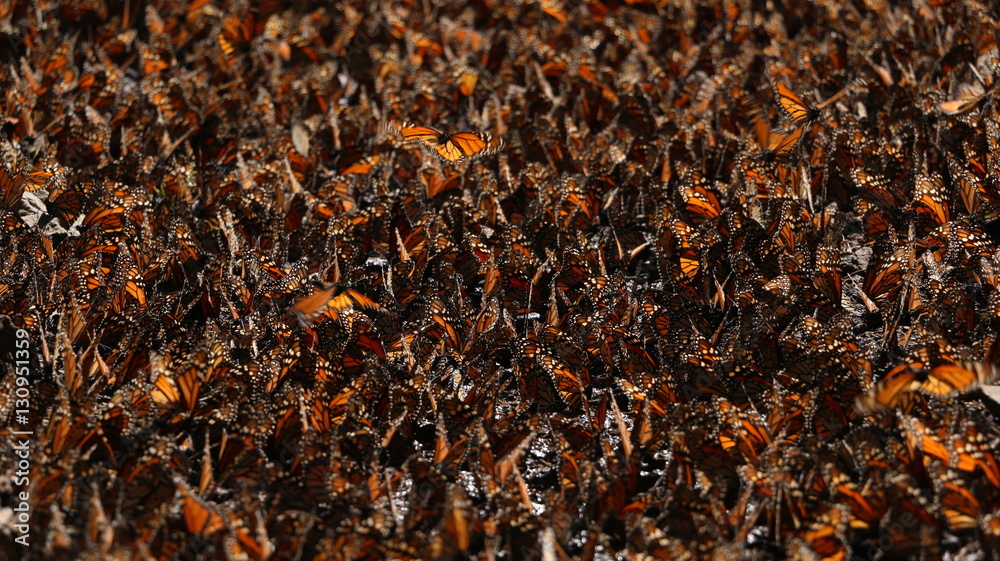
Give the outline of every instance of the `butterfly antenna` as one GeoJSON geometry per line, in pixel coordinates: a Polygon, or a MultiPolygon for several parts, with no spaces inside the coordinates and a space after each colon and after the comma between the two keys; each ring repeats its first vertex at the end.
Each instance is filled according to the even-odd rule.
{"type": "MultiPolygon", "coordinates": [[[[724,157],[720,157],[713,180],[721,176],[723,166],[725,159],[724,157]]],[[[732,139],[730,135],[724,133],[725,141],[722,148],[721,154],[726,154],[729,145],[732,139]]]]}

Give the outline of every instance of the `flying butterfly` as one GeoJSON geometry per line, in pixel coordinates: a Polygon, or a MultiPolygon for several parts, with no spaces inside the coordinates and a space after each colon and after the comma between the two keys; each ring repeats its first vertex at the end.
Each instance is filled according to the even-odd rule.
{"type": "Polygon", "coordinates": [[[787,135],[778,131],[773,131],[769,133],[766,148],[763,153],[763,159],[767,162],[786,161],[797,145],[802,136],[805,126],[801,125],[787,135]]]}
{"type": "Polygon", "coordinates": [[[804,101],[792,90],[776,80],[772,78],[772,83],[778,103],[781,108],[786,115],[793,120],[795,124],[801,126],[818,119],[822,114],[818,108],[810,106],[804,101]]]}
{"type": "Polygon", "coordinates": [[[355,306],[368,310],[384,310],[381,306],[363,294],[351,289],[347,289],[334,296],[339,288],[335,286],[324,290],[318,291],[297,301],[290,309],[304,327],[308,327],[325,311],[329,308],[339,311],[351,309],[355,306]]]}
{"type": "Polygon", "coordinates": [[[909,404],[909,394],[915,392],[941,399],[947,399],[997,380],[1000,371],[990,364],[979,362],[960,364],[942,364],[928,370],[915,368],[910,365],[900,365],[892,370],[869,390],[868,394],[857,398],[857,407],[865,412],[881,408],[893,408],[909,404]]]}
{"type": "Polygon", "coordinates": [[[496,153],[505,148],[506,142],[500,137],[495,138],[488,133],[463,132],[450,134],[431,127],[420,126],[406,122],[389,121],[386,126],[386,130],[393,133],[405,142],[418,141],[429,147],[434,149],[441,158],[450,163],[455,163],[496,153]]]}

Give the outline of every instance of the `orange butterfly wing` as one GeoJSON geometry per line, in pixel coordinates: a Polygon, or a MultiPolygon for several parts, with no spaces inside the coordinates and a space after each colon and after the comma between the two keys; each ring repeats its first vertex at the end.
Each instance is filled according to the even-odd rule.
{"type": "Polygon", "coordinates": [[[791,152],[797,145],[804,131],[804,126],[800,126],[788,135],[776,132],[772,132],[769,136],[768,145],[765,151],[765,158],[772,160],[782,160],[788,157],[791,152]]]}
{"type": "Polygon", "coordinates": [[[462,149],[455,143],[449,140],[446,143],[434,145],[433,147],[440,157],[449,162],[455,163],[461,161],[466,157],[462,149]]]}
{"type": "Polygon", "coordinates": [[[466,159],[492,154],[500,150],[506,145],[502,139],[495,139],[487,133],[481,133],[465,132],[453,134],[449,136],[435,128],[415,125],[406,122],[400,123],[391,120],[387,125],[387,129],[393,132],[405,142],[419,141],[434,149],[442,159],[453,163],[462,161],[466,159]]]}
{"type": "Polygon", "coordinates": [[[427,145],[432,147],[437,145],[439,140],[443,132],[431,127],[418,126],[408,122],[398,123],[393,121],[388,124],[388,128],[401,138],[406,142],[417,141],[423,142],[427,145]]]}
{"type": "Polygon", "coordinates": [[[450,136],[449,143],[453,144],[459,148],[465,157],[471,157],[488,148],[493,139],[488,135],[472,133],[460,133],[450,136]]]}
{"type": "Polygon", "coordinates": [[[469,158],[474,158],[496,153],[506,145],[502,139],[494,139],[489,133],[477,133],[465,132],[451,135],[447,141],[433,147],[442,158],[450,162],[457,162],[469,158]]]}
{"type": "Polygon", "coordinates": [[[316,292],[299,300],[291,307],[291,311],[293,312],[304,327],[310,326],[315,319],[326,309],[336,288],[329,288],[329,289],[316,292]]]}
{"type": "Polygon", "coordinates": [[[373,154],[352,165],[341,171],[341,175],[366,175],[381,161],[381,156],[377,154],[373,154]]]}
{"type": "Polygon", "coordinates": [[[919,174],[916,180],[916,188],[914,192],[914,200],[911,204],[919,213],[928,217],[937,226],[949,222],[951,218],[949,201],[941,175],[933,175],[919,174]]]}
{"type": "Polygon", "coordinates": [[[703,176],[699,173],[693,173],[689,187],[684,187],[682,191],[682,196],[689,211],[694,214],[696,220],[716,218],[722,213],[722,206],[718,198],[715,194],[708,186],[703,176]]]}
{"type": "Polygon", "coordinates": [[[896,251],[886,260],[873,260],[866,274],[862,289],[870,298],[876,299],[889,293],[889,298],[896,295],[901,287],[904,274],[906,270],[903,252],[896,251]]]}
{"type": "Polygon", "coordinates": [[[813,120],[819,116],[819,111],[811,107],[789,88],[780,83],[775,80],[773,83],[775,88],[779,105],[784,112],[794,121],[796,125],[802,125],[809,121],[813,120]]]}
{"type": "Polygon", "coordinates": [[[472,95],[478,81],[478,75],[467,72],[463,72],[459,80],[461,94],[467,97],[472,95]]]}

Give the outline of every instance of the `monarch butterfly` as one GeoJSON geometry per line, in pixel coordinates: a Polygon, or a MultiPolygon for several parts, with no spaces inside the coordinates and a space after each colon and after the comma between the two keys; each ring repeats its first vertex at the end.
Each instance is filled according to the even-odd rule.
{"type": "Polygon", "coordinates": [[[722,429],[719,436],[720,443],[727,452],[735,448],[748,463],[756,464],[761,450],[771,443],[772,437],[768,430],[758,419],[754,419],[750,414],[740,409],[727,400],[720,398],[717,402],[719,409],[730,417],[728,426],[722,429]]]}
{"type": "Polygon", "coordinates": [[[692,228],[682,221],[673,221],[670,226],[677,245],[675,253],[679,260],[680,271],[692,281],[697,276],[701,268],[701,258],[698,245],[696,246],[695,234],[692,228]]]}
{"type": "Polygon", "coordinates": [[[893,216],[888,212],[875,210],[871,210],[863,216],[863,223],[865,235],[870,239],[878,239],[879,236],[888,232],[893,229],[893,216]]]}
{"type": "Polygon", "coordinates": [[[553,394],[550,387],[544,384],[540,388],[539,401],[544,405],[555,402],[564,403],[573,411],[579,411],[584,396],[582,382],[567,364],[553,356],[543,354],[539,356],[537,360],[558,394],[553,394]]]}
{"type": "Polygon", "coordinates": [[[819,109],[810,106],[789,88],[772,78],[772,82],[779,105],[785,114],[792,119],[795,124],[801,126],[807,123],[818,119],[822,114],[819,109]]]}
{"type": "Polygon", "coordinates": [[[822,561],[841,561],[847,557],[846,549],[841,537],[847,524],[843,512],[835,507],[827,507],[820,516],[803,531],[800,538],[792,542],[789,551],[793,553],[793,558],[805,558],[818,559],[822,561]]]}
{"type": "Polygon", "coordinates": [[[850,175],[856,186],[860,189],[863,205],[869,208],[873,205],[882,209],[893,210],[905,204],[905,195],[901,192],[897,183],[880,174],[868,172],[859,168],[850,168],[850,175]]]}
{"type": "Polygon", "coordinates": [[[69,224],[75,220],[77,216],[81,214],[84,206],[88,199],[93,189],[93,182],[88,181],[75,185],[54,189],[47,200],[47,207],[50,213],[61,219],[65,224],[69,224]]]}
{"type": "Polygon", "coordinates": [[[329,307],[338,310],[350,309],[355,305],[368,310],[382,310],[381,306],[366,296],[349,288],[336,296],[332,295],[338,288],[332,287],[326,290],[319,291],[296,302],[291,309],[303,326],[307,327],[321,314],[329,307]]]}
{"type": "Polygon", "coordinates": [[[773,131],[769,134],[767,146],[763,153],[764,160],[768,162],[781,161],[786,160],[797,145],[804,131],[804,124],[786,135],[780,132],[773,131]]]}
{"type": "Polygon", "coordinates": [[[908,268],[908,262],[906,258],[906,248],[899,248],[889,256],[882,255],[873,259],[867,271],[862,287],[863,292],[870,298],[877,299],[884,296],[885,301],[892,301],[902,288],[903,277],[908,268]]]}
{"type": "Polygon", "coordinates": [[[381,156],[377,154],[373,154],[373,155],[366,157],[342,170],[340,174],[345,176],[348,175],[368,175],[374,167],[380,162],[381,156]]]}
{"type": "Polygon", "coordinates": [[[909,403],[908,394],[914,391],[940,398],[948,398],[981,385],[989,383],[997,378],[998,370],[984,363],[970,363],[965,367],[952,364],[943,364],[924,372],[919,371],[908,365],[902,365],[893,369],[864,396],[858,399],[858,405],[863,410],[869,410],[876,406],[892,408],[909,403]]]}
{"type": "Polygon", "coordinates": [[[107,124],[87,125],[76,123],[62,127],[58,133],[53,134],[53,138],[57,146],[56,160],[60,166],[65,166],[69,168],[80,168],[99,164],[106,155],[111,134],[111,129],[107,124]]]}
{"type": "MultiPolygon", "coordinates": [[[[768,199],[774,190],[774,185],[777,181],[772,167],[764,165],[769,160],[773,161],[775,157],[765,149],[762,158],[739,157],[734,168],[738,170],[744,187],[748,190],[745,196],[749,197],[753,192],[758,199],[768,199]]],[[[743,208],[742,212],[751,215],[755,214],[755,210],[751,210],[752,205],[751,201],[738,196],[736,201],[743,208]]]]}
{"type": "Polygon", "coordinates": [[[116,275],[122,278],[114,280],[116,285],[121,285],[118,291],[115,295],[112,301],[112,309],[115,311],[120,311],[124,309],[127,303],[129,297],[137,303],[139,311],[145,309],[147,301],[142,274],[137,268],[133,266],[126,271],[119,271],[116,275]]]}
{"type": "Polygon", "coordinates": [[[706,219],[712,219],[718,217],[722,211],[722,206],[718,197],[700,172],[693,170],[690,175],[688,183],[682,190],[682,196],[689,212],[693,214],[693,218],[696,223],[706,219]]]}
{"type": "Polygon", "coordinates": [[[936,259],[942,258],[942,251],[944,259],[955,259],[963,252],[970,256],[991,257],[993,244],[983,229],[974,226],[964,220],[947,223],[932,231],[925,239],[924,243],[926,247],[933,249],[936,259]]]}
{"type": "Polygon", "coordinates": [[[428,326],[428,330],[424,334],[432,340],[437,341],[446,336],[454,344],[459,344],[460,338],[457,331],[452,324],[454,315],[450,312],[448,308],[440,298],[432,298],[424,308],[424,314],[438,327],[428,326]]]}
{"type": "Polygon", "coordinates": [[[295,405],[291,405],[277,411],[275,417],[275,421],[270,435],[267,442],[268,453],[280,453],[282,448],[287,449],[294,446],[301,438],[303,431],[304,423],[299,411],[299,407],[295,405]]]}
{"type": "MultiPolygon", "coordinates": [[[[856,484],[845,474],[837,472],[834,467],[831,485],[836,491],[838,498],[846,504],[850,512],[849,523],[852,528],[866,529],[877,523],[888,509],[882,494],[868,490],[867,487],[859,490],[856,484]]],[[[878,462],[882,459],[874,455],[869,458],[870,465],[878,462]]],[[[868,446],[862,449],[870,452],[878,449],[866,442],[868,446]]]]}
{"type": "Polygon", "coordinates": [[[35,191],[44,188],[48,188],[55,183],[63,179],[67,173],[67,169],[53,162],[36,167],[33,171],[24,175],[25,191],[35,191]]]}
{"type": "Polygon", "coordinates": [[[978,176],[962,166],[955,157],[948,155],[949,168],[952,177],[957,185],[956,189],[959,200],[961,201],[967,213],[971,215],[978,211],[982,203],[982,187],[978,176]]]}
{"type": "Polygon", "coordinates": [[[995,486],[1000,486],[1000,467],[993,451],[976,425],[967,425],[964,431],[960,428],[955,429],[949,426],[947,417],[940,420],[940,424],[930,425],[915,417],[904,415],[902,418],[908,447],[921,450],[925,455],[934,457],[964,472],[972,473],[981,468],[984,476],[995,486]]]}
{"type": "Polygon", "coordinates": [[[0,166],[0,213],[5,213],[19,203],[25,190],[25,187],[22,173],[16,172],[6,165],[0,166]]]}
{"type": "Polygon", "coordinates": [[[197,404],[202,383],[197,366],[191,366],[177,376],[176,381],[172,380],[165,374],[161,373],[154,382],[154,387],[149,394],[152,399],[164,412],[174,408],[193,412],[197,404]]]}
{"type": "Polygon", "coordinates": [[[527,394],[537,399],[540,405],[547,410],[557,410],[565,407],[575,412],[581,410],[584,397],[584,388],[590,381],[586,366],[581,357],[562,336],[558,331],[549,326],[536,336],[520,342],[518,351],[520,366],[526,375],[527,394]]]}
{"type": "Polygon", "coordinates": [[[813,283],[814,287],[826,296],[831,302],[840,304],[842,296],[842,283],[840,263],[840,253],[836,248],[828,247],[822,247],[817,250],[816,259],[817,274],[813,279],[813,283]]]}
{"type": "Polygon", "coordinates": [[[55,86],[54,93],[62,94],[74,88],[78,83],[79,71],[73,64],[72,60],[74,45],[70,42],[63,42],[55,51],[52,58],[46,61],[41,73],[43,77],[40,90],[34,91],[36,95],[41,96],[48,92],[51,86],[55,86]]]}
{"type": "Polygon", "coordinates": [[[488,133],[463,132],[454,134],[449,134],[434,128],[421,126],[406,122],[391,121],[386,125],[386,129],[401,138],[404,142],[419,141],[435,150],[442,159],[452,163],[497,153],[505,148],[506,142],[501,138],[495,138],[488,133]]]}
{"type": "Polygon", "coordinates": [[[24,221],[17,215],[13,213],[7,213],[5,217],[1,211],[0,216],[3,216],[3,223],[0,227],[0,232],[12,233],[23,229],[27,227],[24,221]]]}
{"type": "Polygon", "coordinates": [[[499,266],[491,260],[486,265],[484,285],[485,296],[502,294],[504,306],[518,304],[518,314],[526,311],[529,304],[528,300],[534,300],[538,298],[538,291],[532,279],[528,279],[526,275],[516,262],[512,260],[506,260],[499,266]]]}
{"type": "Polygon", "coordinates": [[[951,364],[944,364],[931,369],[927,380],[920,384],[920,390],[939,396],[947,396],[985,384],[988,384],[997,379],[999,372],[996,367],[983,363],[970,363],[962,366],[951,364]]]}
{"type": "Polygon", "coordinates": [[[146,453],[125,463],[121,471],[122,475],[122,480],[125,484],[124,499],[121,504],[123,511],[131,513],[148,508],[155,508],[174,498],[176,490],[176,486],[172,484],[168,470],[179,464],[177,456],[170,451],[164,443],[160,441],[152,445],[146,453]]]}
{"type": "MultiPolygon", "coordinates": [[[[323,399],[316,399],[310,404],[308,414],[308,420],[310,424],[317,432],[322,432],[339,423],[335,423],[331,416],[331,409],[337,408],[333,415],[346,411],[346,403],[350,393],[337,395],[331,402],[323,399]]],[[[342,419],[342,415],[338,419],[342,419]]]]}
{"type": "Polygon", "coordinates": [[[943,473],[935,478],[936,487],[944,516],[949,526],[953,531],[960,530],[969,530],[975,528],[981,512],[981,504],[964,485],[957,472],[948,469],[943,473]]]}
{"type": "Polygon", "coordinates": [[[575,291],[586,283],[587,279],[591,278],[590,263],[576,250],[571,248],[567,253],[563,263],[560,266],[559,274],[556,279],[556,285],[558,288],[572,297],[576,296],[575,291]]]}
{"type": "Polygon", "coordinates": [[[944,187],[943,178],[938,174],[919,174],[916,179],[916,187],[914,191],[914,198],[912,205],[920,214],[928,217],[936,226],[949,222],[951,218],[949,201],[944,187]]]}
{"type": "Polygon", "coordinates": [[[558,207],[558,223],[566,227],[572,225],[585,230],[599,211],[601,203],[601,192],[585,185],[586,178],[580,175],[563,173],[558,184],[548,183],[552,187],[550,197],[559,200],[558,207]]]}
{"type": "Polygon", "coordinates": [[[447,177],[432,171],[427,170],[420,173],[420,179],[426,188],[427,198],[434,198],[439,194],[451,190],[456,189],[460,187],[460,174],[453,174],[447,177]]]}
{"type": "Polygon", "coordinates": [[[203,537],[207,537],[226,529],[225,521],[215,510],[205,505],[199,500],[183,485],[178,485],[185,496],[183,500],[183,514],[185,526],[189,532],[203,537]]]}
{"type": "Polygon", "coordinates": [[[225,68],[231,67],[236,57],[249,51],[253,39],[257,31],[258,26],[254,15],[250,14],[241,19],[238,14],[232,14],[223,21],[223,29],[218,36],[218,43],[223,55],[223,60],[225,68]]]}
{"type": "Polygon", "coordinates": [[[126,209],[122,207],[113,208],[109,208],[102,206],[97,206],[88,213],[84,220],[84,226],[91,227],[98,227],[102,231],[106,233],[115,232],[119,232],[123,230],[123,225],[122,216],[126,209]]]}

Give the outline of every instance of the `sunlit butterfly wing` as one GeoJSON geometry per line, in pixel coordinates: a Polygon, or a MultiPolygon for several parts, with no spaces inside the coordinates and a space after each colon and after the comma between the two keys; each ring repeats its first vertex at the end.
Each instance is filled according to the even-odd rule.
{"type": "Polygon", "coordinates": [[[788,160],[793,151],[797,146],[801,138],[804,131],[804,126],[800,126],[787,135],[780,132],[771,132],[768,138],[767,146],[763,153],[763,157],[765,161],[769,161],[782,162],[788,160]]]}
{"type": "Polygon", "coordinates": [[[912,205],[920,215],[925,217],[936,227],[947,222],[951,219],[950,205],[942,176],[933,172],[932,174],[921,174],[916,177],[912,205]]]}
{"type": "Polygon", "coordinates": [[[820,117],[822,113],[817,109],[810,106],[789,88],[783,84],[772,78],[772,83],[778,103],[783,112],[797,125],[801,126],[820,117]]]}
{"type": "Polygon", "coordinates": [[[390,121],[385,128],[399,137],[405,142],[418,141],[431,148],[444,160],[453,163],[496,153],[504,148],[506,144],[502,138],[495,138],[488,133],[463,132],[450,135],[431,127],[417,126],[410,123],[390,121]]]}

